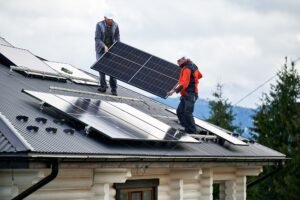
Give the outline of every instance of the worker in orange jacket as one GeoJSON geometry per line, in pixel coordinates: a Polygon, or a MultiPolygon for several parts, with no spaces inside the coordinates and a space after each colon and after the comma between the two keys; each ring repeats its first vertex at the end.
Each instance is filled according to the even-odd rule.
{"type": "Polygon", "coordinates": [[[178,83],[172,90],[167,93],[168,96],[171,96],[175,92],[181,94],[180,102],[177,109],[177,114],[180,124],[184,127],[184,131],[191,134],[196,134],[196,129],[195,122],[193,116],[194,106],[196,101],[198,97],[198,87],[199,79],[203,77],[197,66],[189,59],[182,57],[177,62],[181,69],[178,83]]]}

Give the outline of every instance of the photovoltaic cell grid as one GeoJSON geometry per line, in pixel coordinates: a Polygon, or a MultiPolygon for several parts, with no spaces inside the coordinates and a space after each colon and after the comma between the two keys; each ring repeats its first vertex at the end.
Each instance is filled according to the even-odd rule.
{"type": "Polygon", "coordinates": [[[84,124],[113,139],[140,140],[165,141],[194,142],[199,142],[186,134],[183,134],[166,124],[124,103],[110,102],[97,99],[92,99],[53,94],[41,92],[24,90],[23,92],[31,96],[52,106],[62,112],[69,117],[75,120],[78,120],[84,124]]]}
{"type": "Polygon", "coordinates": [[[116,42],[109,50],[109,52],[105,53],[91,68],[98,71],[105,73],[127,83],[163,98],[166,98],[166,93],[170,90],[177,84],[180,70],[178,66],[174,64],[135,48],[121,42],[116,42]]]}

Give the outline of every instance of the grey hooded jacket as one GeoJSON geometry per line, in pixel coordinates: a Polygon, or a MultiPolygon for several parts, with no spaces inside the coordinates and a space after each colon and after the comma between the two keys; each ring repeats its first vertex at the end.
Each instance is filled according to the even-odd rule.
{"type": "MultiPolygon", "coordinates": [[[[95,46],[96,54],[100,54],[101,53],[104,46],[105,34],[105,28],[106,24],[104,20],[99,22],[98,22],[96,26],[95,39],[95,46]]],[[[120,37],[119,28],[117,23],[113,21],[112,27],[113,41],[113,42],[120,41],[120,37]]]]}

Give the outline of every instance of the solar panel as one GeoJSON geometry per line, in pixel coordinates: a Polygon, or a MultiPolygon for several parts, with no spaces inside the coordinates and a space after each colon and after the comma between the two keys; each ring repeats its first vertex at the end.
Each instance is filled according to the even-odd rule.
{"type": "Polygon", "coordinates": [[[173,88],[177,84],[180,70],[178,66],[174,64],[157,57],[121,42],[116,42],[91,68],[98,71],[105,73],[129,84],[161,97],[166,99],[167,95],[167,92],[173,88]]]}
{"type": "MultiPolygon", "coordinates": [[[[204,129],[218,136],[231,143],[235,145],[239,145],[244,146],[249,145],[244,142],[228,134],[225,130],[210,123],[199,119],[195,117],[194,116],[195,124],[204,129]]],[[[165,109],[168,111],[174,114],[176,114],[176,110],[174,109],[165,109]]]]}
{"type": "Polygon", "coordinates": [[[14,46],[12,45],[3,38],[0,37],[0,45],[12,46],[10,47],[14,46]]]}
{"type": "Polygon", "coordinates": [[[73,82],[81,84],[95,85],[99,85],[98,80],[91,76],[85,73],[69,64],[65,63],[56,62],[48,61],[43,61],[49,66],[56,71],[69,77],[70,77],[73,82]],[[85,79],[87,80],[82,80],[85,79]]]}
{"type": "Polygon", "coordinates": [[[23,92],[31,96],[52,106],[72,118],[80,121],[84,124],[93,128],[99,132],[113,139],[140,140],[165,141],[194,142],[198,142],[197,140],[187,135],[180,133],[175,129],[132,107],[126,104],[106,101],[95,99],[90,99],[79,97],[75,97],[32,91],[23,90],[23,92]]]}
{"type": "Polygon", "coordinates": [[[28,69],[23,71],[27,74],[38,75],[44,76],[59,77],[61,76],[54,70],[27,50],[18,48],[1,45],[0,46],[1,61],[5,60],[6,63],[22,68],[28,69]]]}

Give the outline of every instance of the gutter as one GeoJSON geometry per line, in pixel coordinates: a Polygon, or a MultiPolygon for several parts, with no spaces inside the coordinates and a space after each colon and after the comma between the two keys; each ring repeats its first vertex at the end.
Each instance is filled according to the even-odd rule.
{"type": "Polygon", "coordinates": [[[13,200],[21,200],[27,197],[42,187],[50,182],[55,179],[58,174],[59,170],[59,163],[57,159],[51,161],[51,166],[52,170],[50,174],[46,177],[40,181],[30,187],[12,199],[13,200]]]}
{"type": "Polygon", "coordinates": [[[259,183],[264,180],[270,177],[271,176],[275,175],[277,173],[282,169],[283,169],[282,163],[279,163],[278,167],[272,171],[267,174],[264,175],[249,183],[247,183],[247,189],[248,189],[259,183]]]}

